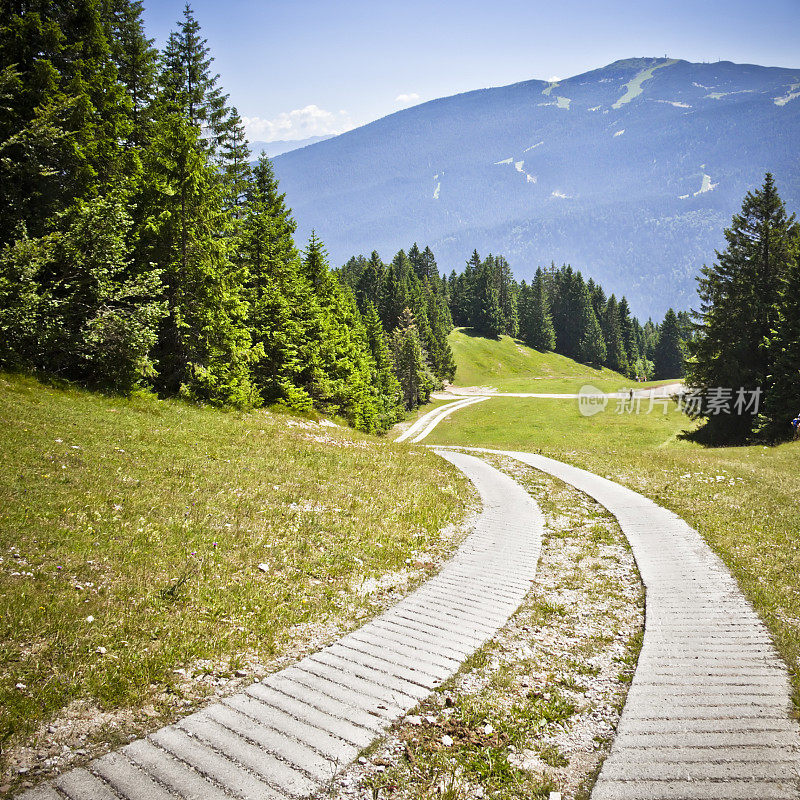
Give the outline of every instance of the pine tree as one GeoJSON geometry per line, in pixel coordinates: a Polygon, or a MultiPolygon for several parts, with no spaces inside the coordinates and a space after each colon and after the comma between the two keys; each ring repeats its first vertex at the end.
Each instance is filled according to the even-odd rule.
{"type": "Polygon", "coordinates": [[[267,402],[280,402],[299,410],[310,410],[314,403],[306,387],[312,385],[314,371],[317,367],[318,342],[323,330],[321,308],[303,270],[293,239],[295,224],[281,194],[269,160],[262,154],[248,181],[239,248],[247,270],[244,284],[248,306],[248,324],[252,340],[260,355],[253,367],[253,377],[262,398],[267,402]]]}
{"type": "MultiPolygon", "coordinates": [[[[363,255],[358,255],[350,258],[338,271],[339,280],[356,292],[359,283],[366,269],[369,262],[363,255]]],[[[359,308],[361,308],[360,301],[359,308]]]]}
{"type": "Polygon", "coordinates": [[[405,308],[410,304],[408,278],[411,267],[405,252],[401,249],[395,256],[386,272],[379,304],[379,312],[385,329],[390,332],[396,327],[405,308]]]}
{"type": "Polygon", "coordinates": [[[546,292],[543,271],[538,268],[530,288],[530,299],[529,314],[527,322],[527,334],[526,343],[533,348],[544,352],[554,350],[556,340],[546,292]]]}
{"type": "Polygon", "coordinates": [[[502,322],[502,332],[512,337],[516,337],[519,332],[519,322],[517,296],[518,288],[514,280],[512,271],[506,259],[502,256],[498,256],[492,260],[498,301],[502,322]]]}
{"type": "Polygon", "coordinates": [[[475,286],[477,275],[481,265],[481,259],[476,249],[467,262],[464,270],[460,275],[456,276],[451,294],[451,311],[454,323],[460,326],[474,326],[476,301],[475,294],[475,286]]]}
{"type": "Polygon", "coordinates": [[[395,366],[395,373],[400,384],[402,401],[405,408],[410,410],[428,402],[431,393],[435,387],[435,381],[425,359],[425,355],[411,310],[406,307],[401,314],[398,324],[392,334],[392,347],[395,366]]]}
{"type": "Polygon", "coordinates": [[[70,206],[76,198],[90,198],[110,190],[128,171],[121,155],[130,133],[130,109],[123,85],[117,79],[117,69],[111,57],[107,21],[102,8],[91,0],[55,4],[41,0],[3,5],[0,15],[0,88],[3,110],[0,119],[0,245],[15,239],[21,222],[31,237],[39,237],[49,229],[52,216],[70,206]]]}
{"type": "Polygon", "coordinates": [[[356,288],[356,296],[361,308],[365,308],[368,303],[377,309],[381,300],[387,268],[376,251],[373,251],[358,281],[356,288]]]}
{"type": "Polygon", "coordinates": [[[596,283],[590,278],[587,282],[587,287],[595,315],[600,323],[603,330],[604,335],[607,335],[604,321],[607,304],[607,299],[602,286],[596,283]]]}
{"type": "Polygon", "coordinates": [[[158,53],[151,39],[145,35],[143,19],[143,0],[111,0],[109,6],[111,55],[116,65],[118,78],[124,87],[130,101],[131,125],[129,142],[136,147],[145,143],[150,111],[156,88],[156,77],[158,53]]]}
{"type": "Polygon", "coordinates": [[[638,324],[636,320],[631,316],[627,299],[623,296],[618,304],[618,311],[625,352],[625,359],[628,365],[628,376],[634,378],[638,377],[640,373],[638,367],[640,360],[640,354],[637,339],[636,329],[638,324]]]}
{"type": "Polygon", "coordinates": [[[579,319],[581,335],[578,351],[580,361],[600,366],[606,359],[606,348],[602,330],[595,314],[588,288],[584,284],[579,319]]]}
{"type": "Polygon", "coordinates": [[[490,255],[478,268],[475,278],[473,299],[474,305],[471,323],[475,330],[487,337],[498,338],[503,331],[503,322],[494,273],[494,261],[490,255]]]}
{"type": "Polygon", "coordinates": [[[327,253],[321,241],[312,233],[303,255],[303,273],[313,289],[322,311],[318,353],[311,383],[306,387],[317,407],[343,417],[356,427],[368,431],[379,431],[382,418],[377,388],[374,384],[375,365],[370,352],[365,327],[352,292],[333,276],[328,267],[327,253]]]}
{"type": "Polygon", "coordinates": [[[572,266],[568,265],[554,272],[553,278],[554,290],[551,303],[551,310],[556,339],[556,351],[571,358],[583,360],[581,354],[582,341],[589,319],[586,309],[587,305],[593,311],[587,289],[580,272],[574,272],[572,266]]]}
{"type": "Polygon", "coordinates": [[[380,400],[380,430],[386,430],[400,418],[400,385],[395,374],[395,367],[388,339],[374,305],[368,302],[363,315],[367,341],[375,367],[374,380],[373,384],[377,389],[380,400]]]}
{"type": "Polygon", "coordinates": [[[654,379],[677,378],[682,377],[684,373],[684,355],[681,334],[677,316],[671,307],[667,313],[660,327],[659,335],[654,354],[654,379]]]}
{"type": "Polygon", "coordinates": [[[155,373],[150,355],[160,322],[166,311],[164,302],[152,299],[160,294],[160,274],[156,269],[137,275],[132,272],[127,238],[132,224],[119,195],[85,201],[80,200],[52,221],[52,232],[35,241],[24,236],[3,251],[0,261],[0,360],[6,366],[42,371],[110,390],[126,393],[147,381],[155,373]]]}
{"type": "Polygon", "coordinates": [[[772,440],[787,438],[791,433],[790,422],[800,411],[800,236],[796,236],[792,261],[782,284],[777,324],[770,343],[773,359],[772,373],[769,377],[762,412],[758,421],[760,435],[772,440]]]}
{"type": "Polygon", "coordinates": [[[250,148],[245,133],[243,123],[235,106],[231,110],[227,125],[226,136],[221,140],[220,149],[220,161],[222,166],[223,178],[225,189],[226,205],[233,213],[234,218],[239,219],[242,214],[241,209],[245,199],[250,171],[250,148]]]}
{"type": "Polygon", "coordinates": [[[154,128],[151,142],[145,153],[145,169],[148,175],[140,200],[145,216],[137,252],[138,263],[155,263],[163,271],[164,293],[170,311],[162,324],[157,349],[159,372],[156,385],[163,394],[180,393],[212,402],[246,406],[255,400],[255,392],[249,377],[251,361],[258,355],[252,349],[244,297],[242,265],[232,262],[227,231],[229,220],[224,209],[224,198],[217,171],[198,144],[198,132],[187,120],[174,114],[165,114],[154,128]]]}
{"type": "MultiPolygon", "coordinates": [[[[702,270],[698,291],[701,301],[696,339],[691,343],[691,358],[687,365],[688,383],[702,392],[719,387],[730,392],[763,390],[773,372],[775,355],[770,344],[773,330],[777,328],[781,289],[791,262],[793,242],[797,226],[793,216],[788,216],[771,174],[767,173],[763,186],[754,192],[747,192],[740,214],[734,215],[731,227],[725,231],[727,246],[723,252],[717,252],[717,263],[702,270]]],[[[707,414],[706,433],[713,438],[742,441],[751,435],[755,422],[754,409],[736,409],[732,403],[726,411],[707,414]]]]}
{"type": "Polygon", "coordinates": [[[218,84],[219,75],[211,72],[213,58],[189,3],[184,6],[183,18],[178,24],[178,30],[171,33],[161,60],[160,82],[164,102],[177,111],[199,132],[202,145],[213,158],[217,155],[222,144],[229,134],[229,110],[226,105],[228,97],[218,84]]]}
{"type": "Polygon", "coordinates": [[[605,363],[611,369],[621,373],[626,374],[629,368],[620,321],[619,307],[613,294],[608,300],[603,311],[603,321],[601,325],[603,329],[607,353],[605,363]]]}

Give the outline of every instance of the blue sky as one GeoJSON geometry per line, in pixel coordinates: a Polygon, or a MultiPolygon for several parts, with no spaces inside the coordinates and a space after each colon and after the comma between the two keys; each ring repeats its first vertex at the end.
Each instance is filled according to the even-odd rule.
{"type": "MultiPolygon", "coordinates": [[[[457,2],[353,0],[193,0],[192,6],[212,49],[221,82],[245,120],[250,140],[295,139],[340,132],[416,103],[464,91],[534,78],[569,77],[625,57],[666,56],[694,61],[722,60],[800,68],[800,0],[672,0],[629,2],[618,0],[461,0],[457,2]]],[[[161,46],[182,12],[183,0],[145,0],[145,20],[149,34],[161,46]]]]}

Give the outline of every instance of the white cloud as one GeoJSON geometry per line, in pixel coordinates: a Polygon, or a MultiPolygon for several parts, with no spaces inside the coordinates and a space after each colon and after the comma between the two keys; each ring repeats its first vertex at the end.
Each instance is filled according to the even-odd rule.
{"type": "Polygon", "coordinates": [[[563,79],[559,76],[553,75],[548,78],[549,83],[557,83],[561,81],[563,79]]]}
{"type": "Polygon", "coordinates": [[[409,105],[415,103],[420,99],[420,95],[417,93],[404,93],[399,95],[395,99],[395,103],[405,105],[409,105]]]}
{"type": "Polygon", "coordinates": [[[281,113],[273,119],[265,119],[258,117],[243,117],[243,123],[249,140],[275,141],[280,140],[296,140],[305,139],[313,136],[336,135],[352,129],[355,125],[346,111],[342,110],[335,112],[324,110],[313,104],[303,108],[281,113]]]}

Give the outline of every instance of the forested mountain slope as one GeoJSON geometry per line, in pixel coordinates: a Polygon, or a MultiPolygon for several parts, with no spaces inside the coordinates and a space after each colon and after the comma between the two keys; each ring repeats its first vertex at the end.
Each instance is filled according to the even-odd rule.
{"type": "Polygon", "coordinates": [[[669,306],[684,308],[695,302],[694,275],[723,243],[721,233],[744,194],[771,170],[789,207],[800,202],[800,178],[795,144],[800,140],[800,70],[729,63],[697,64],[672,59],[628,59],[554,84],[534,80],[435,100],[397,113],[337,137],[275,158],[275,168],[298,220],[301,241],[313,226],[329,247],[333,265],[359,252],[393,253],[413,240],[428,242],[443,270],[460,269],[473,250],[505,254],[519,278],[530,278],[538,265],[567,262],[601,282],[608,291],[626,295],[637,316],[662,315],[669,306]]]}

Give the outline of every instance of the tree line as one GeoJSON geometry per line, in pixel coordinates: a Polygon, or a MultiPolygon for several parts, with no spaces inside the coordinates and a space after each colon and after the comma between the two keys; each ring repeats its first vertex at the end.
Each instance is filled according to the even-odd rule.
{"type": "Polygon", "coordinates": [[[446,340],[450,314],[438,295],[439,281],[419,279],[433,255],[413,249],[384,271],[395,275],[402,291],[382,300],[366,289],[357,294],[329,268],[323,243],[313,236],[301,252],[293,241],[296,227],[268,159],[262,157],[253,165],[242,122],[213,72],[213,59],[190,5],[160,53],[144,33],[141,0],[76,0],[67,4],[33,0],[23,3],[4,2],[0,31],[0,276],[0,364],[127,394],[139,388],[214,404],[247,407],[279,402],[300,410],[315,408],[340,415],[362,430],[384,431],[407,409],[423,401],[454,369],[446,340]]]}
{"type": "Polygon", "coordinates": [[[688,313],[669,310],[661,324],[649,320],[643,325],[632,315],[626,298],[607,297],[602,287],[591,278],[587,281],[570,266],[539,268],[529,285],[524,279],[518,284],[505,257],[489,255],[483,259],[475,251],[460,274],[453,271],[447,280],[447,292],[454,324],[468,326],[489,337],[505,334],[516,337],[537,350],[555,352],[583,362],[613,369],[633,379],[674,378],[682,376],[686,344],[691,335],[691,321],[688,313]]]}
{"type": "Polygon", "coordinates": [[[716,443],[784,439],[791,433],[790,422],[800,411],[800,226],[780,198],[773,176],[767,172],[762,186],[746,194],[740,212],[733,217],[731,226],[725,230],[726,247],[711,266],[704,266],[698,279],[699,309],[695,314],[687,364],[687,381],[701,402],[689,407],[690,413],[705,420],[700,437],[716,443]]]}
{"type": "Polygon", "coordinates": [[[407,253],[401,249],[389,264],[385,264],[375,250],[368,259],[362,255],[353,257],[337,272],[341,281],[354,294],[358,308],[365,318],[376,318],[386,331],[400,382],[403,403],[408,409],[427,402],[433,389],[454,378],[456,367],[447,336],[454,327],[443,282],[433,253],[428,246],[422,251],[415,242],[407,253]]]}
{"type": "Polygon", "coordinates": [[[385,264],[377,254],[355,257],[338,270],[330,270],[324,245],[314,234],[301,250],[295,243],[296,224],[267,157],[253,163],[241,118],[222,89],[209,48],[189,5],[160,53],[144,32],[142,0],[79,0],[62,4],[34,0],[24,3],[3,2],[0,20],[0,277],[0,365],[126,394],[139,389],[220,405],[249,408],[272,403],[338,414],[363,431],[384,432],[407,410],[427,401],[432,390],[453,378],[456,366],[446,337],[454,324],[472,326],[492,337],[505,332],[537,347],[617,368],[634,377],[676,373],[658,353],[673,327],[681,347],[683,322],[668,315],[661,327],[632,319],[625,300],[606,299],[601,288],[568,267],[540,270],[531,284],[518,284],[503,256],[472,257],[460,275],[441,276],[431,248],[414,245],[385,264]]]}

